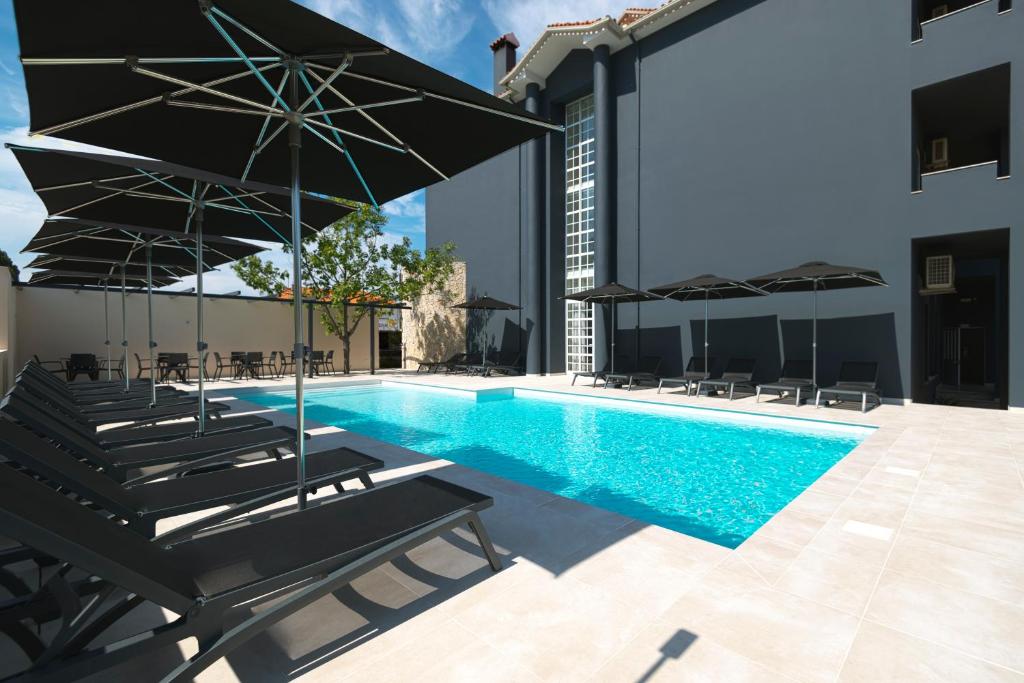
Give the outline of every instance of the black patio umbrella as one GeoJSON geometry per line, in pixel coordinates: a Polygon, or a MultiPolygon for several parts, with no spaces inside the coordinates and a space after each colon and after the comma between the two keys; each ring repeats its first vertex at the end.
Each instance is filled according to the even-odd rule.
{"type": "Polygon", "coordinates": [[[616,337],[616,304],[623,303],[662,300],[662,296],[648,291],[635,289],[613,282],[608,284],[590,289],[564,295],[558,298],[589,303],[611,304],[611,347],[610,370],[614,373],[616,337]]]}
{"type": "Polygon", "coordinates": [[[446,178],[557,126],[394,51],[288,0],[208,0],[150,3],[127,0],[105,0],[61,6],[61,21],[54,23],[52,6],[32,0],[15,0],[14,7],[30,108],[30,129],[34,134],[53,135],[284,186],[291,189],[296,390],[296,445],[299,507],[305,505],[305,461],[302,357],[300,188],[376,205],[446,178]]]}
{"type": "MultiPolygon", "coordinates": [[[[475,298],[459,304],[453,305],[452,308],[457,308],[471,310],[521,310],[520,306],[493,298],[487,295],[475,298]]],[[[486,364],[487,343],[485,338],[482,355],[483,364],[486,364]]]]}
{"type": "MultiPolygon", "coordinates": [[[[48,219],[23,251],[45,252],[33,262],[53,264],[56,259],[80,264],[74,270],[92,272],[106,268],[111,272],[138,273],[138,269],[144,268],[148,278],[157,267],[157,281],[167,276],[189,274],[188,264],[194,266],[200,288],[197,298],[197,329],[202,339],[202,303],[201,288],[202,272],[223,264],[261,252],[264,248],[225,237],[209,237],[200,239],[198,235],[119,224],[106,224],[93,221],[66,219],[48,219]],[[211,242],[207,251],[203,249],[205,242],[211,242]]],[[[152,286],[147,287],[148,335],[151,388],[151,403],[156,404],[156,369],[154,361],[152,286]]],[[[199,371],[199,432],[204,430],[205,422],[203,373],[199,371]]],[[[128,362],[128,343],[126,335],[122,340],[122,350],[125,366],[128,362]]],[[[125,290],[122,286],[122,313],[126,316],[125,290]]],[[[125,389],[130,387],[129,373],[125,373],[125,389]]],[[[109,380],[110,357],[109,338],[107,340],[109,380]]],[[[200,350],[199,359],[202,364],[203,354],[200,350]]],[[[107,307],[105,287],[105,312],[107,307]]]]}
{"type": "MultiPolygon", "coordinates": [[[[90,259],[79,259],[75,257],[43,254],[35,258],[25,266],[26,269],[41,270],[70,271],[85,273],[92,273],[102,276],[113,277],[118,267],[115,263],[90,259]]],[[[182,266],[168,266],[160,264],[153,264],[154,283],[163,278],[178,278],[193,274],[182,266]]],[[[125,269],[127,277],[146,277],[147,273],[145,265],[126,265],[125,269]]]]}
{"type": "Polygon", "coordinates": [[[709,299],[728,299],[767,295],[767,292],[742,280],[723,278],[709,273],[685,280],[650,288],[650,292],[669,298],[684,302],[702,298],[705,304],[704,327],[704,368],[705,378],[709,377],[709,299]]]}
{"type": "MultiPolygon", "coordinates": [[[[8,144],[51,217],[67,216],[106,223],[138,225],[196,236],[195,258],[200,259],[208,235],[243,237],[287,243],[291,222],[290,193],[284,188],[256,182],[244,182],[225,176],[185,166],[142,158],[66,151],[8,144]]],[[[353,208],[331,200],[302,193],[299,199],[304,219],[301,223],[302,236],[307,237],[351,212],[353,208]]],[[[200,360],[205,354],[202,272],[197,266],[197,352],[200,360]]],[[[201,403],[199,414],[199,434],[205,432],[205,411],[201,403]]],[[[198,379],[200,399],[205,395],[204,376],[200,371],[198,379]]]]}
{"type": "Polygon", "coordinates": [[[749,283],[771,293],[788,292],[812,292],[812,382],[817,387],[817,292],[859,287],[888,286],[878,271],[866,268],[835,265],[819,261],[806,263],[794,268],[764,275],[748,279],[749,283]]]}

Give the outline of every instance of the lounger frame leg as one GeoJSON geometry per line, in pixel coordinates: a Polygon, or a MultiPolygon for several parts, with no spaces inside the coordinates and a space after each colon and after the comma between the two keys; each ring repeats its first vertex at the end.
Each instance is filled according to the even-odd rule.
{"type": "Polygon", "coordinates": [[[819,389],[816,393],[815,402],[815,409],[820,408],[821,391],[819,389]]]}
{"type": "Polygon", "coordinates": [[[795,393],[795,404],[794,402],[795,407],[799,407],[800,405],[801,388],[797,386],[795,393]]]}
{"type": "Polygon", "coordinates": [[[730,383],[729,388],[729,401],[733,401],[734,391],[734,384],[730,383]]]}
{"type": "Polygon", "coordinates": [[[866,392],[862,394],[861,409],[861,413],[866,413],[867,407],[867,394],[866,392]]]}

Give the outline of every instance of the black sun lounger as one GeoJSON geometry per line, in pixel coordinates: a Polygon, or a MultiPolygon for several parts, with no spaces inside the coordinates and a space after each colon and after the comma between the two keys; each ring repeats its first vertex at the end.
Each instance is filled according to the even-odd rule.
{"type": "MultiPolygon", "coordinates": [[[[230,508],[189,524],[192,529],[208,528],[256,508],[293,497],[295,493],[295,460],[271,461],[180,478],[172,478],[139,485],[123,485],[103,472],[92,468],[22,427],[0,419],[0,455],[123,521],[127,526],[148,537],[155,535],[155,523],[161,519],[226,505],[230,508]]],[[[369,472],[383,467],[383,461],[347,448],[338,448],[330,451],[308,454],[307,478],[318,486],[335,485],[340,492],[344,481],[358,480],[367,488],[374,487],[369,472]]]]}
{"type": "Polygon", "coordinates": [[[729,400],[733,400],[734,392],[737,387],[745,388],[755,392],[753,377],[757,362],[753,359],[739,358],[733,358],[728,361],[721,377],[716,379],[699,380],[697,388],[698,396],[703,389],[707,389],[709,393],[713,390],[716,394],[720,391],[727,391],[729,400]]]}
{"type": "Polygon", "coordinates": [[[820,403],[824,398],[826,407],[829,400],[844,401],[850,398],[858,399],[861,405],[861,412],[866,412],[868,398],[872,399],[876,406],[881,405],[881,400],[877,385],[877,363],[860,361],[846,361],[841,364],[837,384],[833,386],[819,389],[816,396],[815,406],[820,408],[820,403]]]}
{"type": "Polygon", "coordinates": [[[446,374],[461,373],[469,373],[473,367],[481,365],[483,361],[482,353],[466,354],[462,360],[453,364],[446,364],[446,374]]]}
{"type": "Polygon", "coordinates": [[[758,384],[756,392],[758,402],[762,392],[774,392],[780,397],[787,393],[794,395],[794,405],[799,406],[802,392],[813,392],[814,386],[812,377],[813,373],[812,362],[808,360],[785,360],[779,378],[773,382],[758,384]]]}
{"type": "MultiPolygon", "coordinates": [[[[23,639],[18,643],[33,662],[21,675],[26,679],[73,680],[137,659],[192,637],[199,642],[199,652],[171,671],[149,671],[155,680],[188,681],[219,659],[299,610],[351,583],[355,579],[458,526],[469,525],[495,572],[502,566],[477,513],[493,504],[492,498],[427,475],[353,494],[324,504],[184,540],[173,532],[150,541],[11,467],[0,467],[0,528],[14,540],[106,582],[92,600],[79,602],[66,570],[56,573],[37,593],[24,601],[27,607],[57,603],[65,615],[60,628],[48,642],[23,639]],[[121,620],[133,609],[147,602],[181,615],[173,621],[111,643],[108,631],[123,627],[121,620]],[[266,605],[253,613],[250,608],[266,605]]],[[[0,611],[0,629],[21,625],[15,609],[0,611]]]]}
{"type": "Polygon", "coordinates": [[[649,356],[641,357],[639,364],[635,370],[626,372],[607,373],[604,378],[606,388],[613,382],[621,383],[625,382],[627,387],[627,391],[631,391],[633,384],[639,385],[644,382],[659,383],[661,378],[658,374],[662,361],[661,356],[649,356]]]}
{"type": "MultiPolygon", "coordinates": [[[[677,387],[683,387],[689,396],[692,389],[696,388],[698,383],[710,375],[710,370],[705,372],[705,357],[691,357],[682,375],[674,377],[670,377],[660,378],[658,389],[658,393],[661,393],[662,388],[677,387]]],[[[709,368],[713,368],[716,362],[716,358],[707,358],[707,364],[709,368]]]]}
{"type": "MultiPolygon", "coordinates": [[[[112,410],[85,413],[65,398],[56,395],[42,387],[24,383],[22,378],[18,378],[18,385],[26,388],[39,399],[59,410],[68,417],[93,427],[121,423],[147,424],[196,416],[198,412],[198,404],[172,405],[158,405],[151,408],[112,410]]],[[[227,405],[221,403],[207,402],[206,407],[207,414],[213,418],[230,409],[227,405]]]]}
{"type": "MultiPolygon", "coordinates": [[[[576,380],[581,377],[592,379],[592,387],[596,387],[597,380],[604,380],[606,376],[610,371],[610,366],[607,362],[602,369],[590,371],[574,372],[573,379],[571,385],[575,385],[576,380]]],[[[626,367],[629,362],[628,357],[621,355],[616,355],[615,359],[617,367],[626,367]]]]}
{"type": "Polygon", "coordinates": [[[294,445],[295,430],[284,427],[268,427],[236,432],[216,434],[185,440],[109,448],[99,446],[71,429],[63,421],[56,419],[28,403],[12,392],[0,405],[3,414],[19,422],[41,436],[51,440],[77,457],[86,460],[120,482],[128,481],[131,471],[144,468],[177,465],[131,479],[136,483],[212,465],[232,462],[243,456],[263,452],[272,457],[280,457],[279,449],[289,449],[294,445]]]}
{"type": "Polygon", "coordinates": [[[417,373],[422,372],[434,373],[443,367],[450,367],[463,361],[466,357],[466,353],[458,353],[453,355],[446,360],[436,361],[420,361],[417,369],[417,373]]]}
{"type": "MultiPolygon", "coordinates": [[[[30,376],[67,395],[82,400],[108,396],[137,398],[150,396],[150,386],[148,382],[136,381],[126,392],[124,382],[98,382],[86,384],[70,384],[57,378],[32,363],[28,363],[19,374],[30,376]]],[[[167,386],[157,386],[158,397],[168,395],[184,394],[178,389],[167,386]]]]}

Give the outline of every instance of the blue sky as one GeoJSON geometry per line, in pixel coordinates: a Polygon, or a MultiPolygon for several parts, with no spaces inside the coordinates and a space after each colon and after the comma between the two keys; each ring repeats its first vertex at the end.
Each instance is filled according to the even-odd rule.
{"type": "MultiPolygon", "coordinates": [[[[487,91],[491,86],[491,56],[488,45],[496,36],[509,31],[517,33],[524,51],[549,22],[594,18],[618,12],[631,3],[600,0],[343,0],[302,0],[303,4],[430,65],[487,91]]],[[[0,0],[0,141],[70,147],[74,146],[54,139],[27,139],[28,115],[11,0],[0,0]]],[[[33,256],[19,253],[45,217],[44,208],[29,188],[10,152],[0,152],[0,247],[20,264],[27,263],[33,256]]],[[[419,192],[384,205],[390,218],[387,231],[394,237],[409,236],[420,249],[424,242],[423,192],[419,192]]],[[[216,293],[240,289],[249,292],[227,268],[207,276],[207,291],[216,293]]],[[[272,258],[284,267],[289,261],[282,254],[275,254],[272,258]]]]}

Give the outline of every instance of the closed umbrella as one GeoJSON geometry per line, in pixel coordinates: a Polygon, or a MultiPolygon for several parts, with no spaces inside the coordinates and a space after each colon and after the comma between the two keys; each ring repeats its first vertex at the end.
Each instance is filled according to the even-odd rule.
{"type": "Polygon", "coordinates": [[[300,188],[376,205],[443,179],[557,127],[399,53],[288,0],[208,0],[150,3],[127,0],[100,0],[62,5],[60,22],[53,21],[52,6],[33,0],[16,0],[14,4],[30,110],[30,130],[200,167],[247,180],[251,178],[290,188],[292,203],[290,242],[293,248],[298,504],[305,505],[305,461],[302,357],[300,188]]]}
{"type": "Polygon", "coordinates": [[[616,303],[662,300],[663,296],[647,291],[635,289],[613,282],[598,287],[569,294],[559,297],[561,299],[578,301],[588,303],[611,304],[611,347],[610,372],[615,372],[616,303]]]}
{"type": "MultiPolygon", "coordinates": [[[[457,308],[471,310],[521,310],[520,306],[493,298],[494,297],[484,296],[475,298],[459,304],[453,305],[452,308],[457,308]]],[[[486,365],[487,343],[485,334],[482,356],[483,365],[486,365]]]]}
{"type": "Polygon", "coordinates": [[[786,292],[812,292],[812,382],[817,388],[817,294],[819,290],[826,291],[859,287],[888,286],[878,271],[866,268],[834,265],[820,261],[804,263],[797,267],[748,279],[749,283],[771,293],[786,292]]]}
{"type": "Polygon", "coordinates": [[[728,299],[767,295],[767,292],[742,280],[723,278],[709,273],[685,280],[650,288],[650,292],[681,301],[688,301],[696,299],[704,299],[704,368],[705,380],[710,376],[709,359],[709,299],[728,299]]]}

